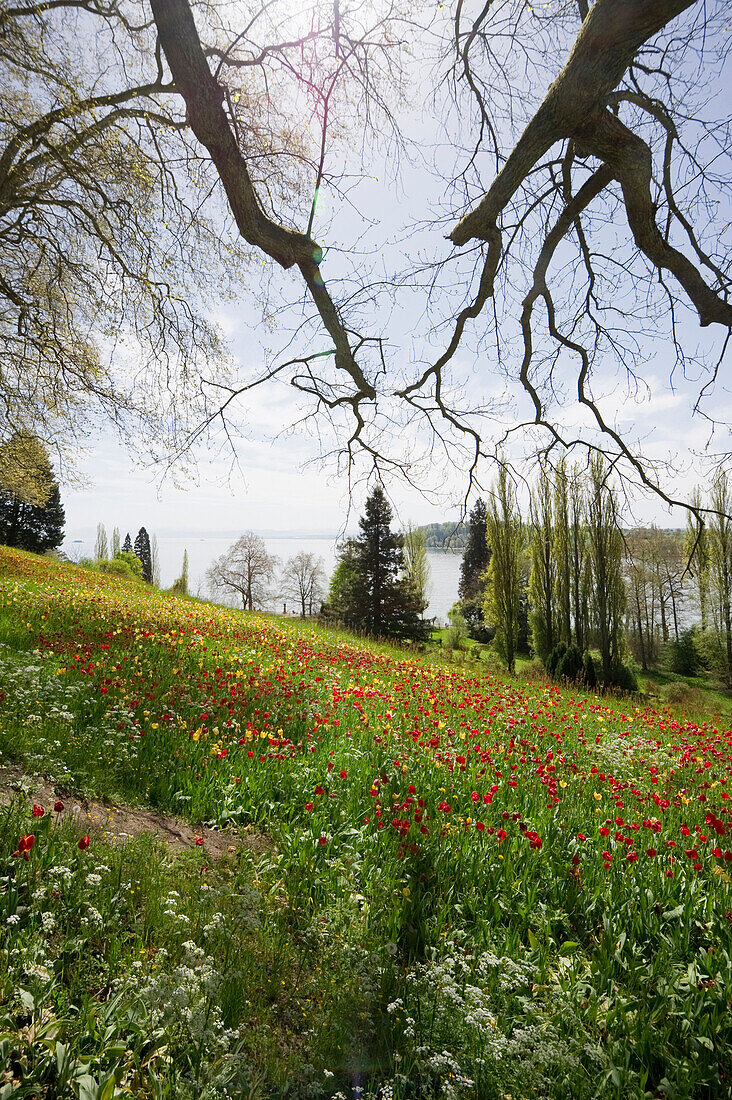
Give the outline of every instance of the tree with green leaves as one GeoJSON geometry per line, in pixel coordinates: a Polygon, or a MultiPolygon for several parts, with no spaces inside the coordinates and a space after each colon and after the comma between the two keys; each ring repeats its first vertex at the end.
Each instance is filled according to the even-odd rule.
{"type": "Polygon", "coordinates": [[[150,539],[144,526],[139,530],[134,543],[134,551],[140,560],[142,565],[142,576],[146,583],[151,584],[153,578],[152,557],[150,539]]]}
{"type": "Polygon", "coordinates": [[[404,578],[415,594],[423,612],[427,607],[429,596],[430,568],[427,553],[427,543],[426,534],[423,528],[408,523],[403,535],[404,578]]]}
{"type": "Polygon", "coordinates": [[[711,499],[712,514],[710,518],[708,542],[710,587],[713,598],[714,618],[724,654],[725,679],[728,685],[732,685],[732,521],[730,517],[732,510],[729,481],[724,471],[719,471],[712,486],[711,499]]]}
{"type": "Polygon", "coordinates": [[[52,479],[49,475],[48,451],[38,438],[26,431],[16,431],[11,437],[0,443],[0,488],[27,504],[41,506],[47,503],[52,488],[52,479]]]}
{"type": "Polygon", "coordinates": [[[609,483],[610,469],[600,456],[593,456],[590,462],[590,481],[587,514],[588,541],[592,566],[592,593],[595,628],[601,657],[603,682],[607,685],[612,683],[620,662],[620,649],[626,596],[622,565],[623,557],[623,541],[619,523],[616,494],[609,483]]]}
{"type": "Polygon", "coordinates": [[[160,588],[161,584],[161,574],[160,557],[157,537],[154,533],[151,540],[151,553],[152,583],[155,588],[160,588]]]}
{"type": "Polygon", "coordinates": [[[571,599],[572,579],[570,524],[570,499],[569,476],[566,462],[563,458],[554,472],[553,503],[554,540],[552,550],[555,575],[557,626],[557,636],[569,646],[573,640],[571,599]]]}
{"type": "Polygon", "coordinates": [[[24,482],[26,488],[22,488],[17,481],[10,480],[10,485],[20,490],[21,495],[12,488],[0,484],[0,543],[38,553],[57,548],[62,544],[64,535],[65,515],[61,502],[59,486],[55,479],[47,449],[37,440],[38,445],[33,451],[34,470],[31,479],[35,488],[32,493],[26,492],[28,481],[24,482]],[[32,500],[38,501],[45,497],[42,503],[33,503],[32,500]],[[31,500],[25,499],[30,494],[31,500]],[[43,492],[38,488],[44,486],[43,492]]]}
{"type": "Polygon", "coordinates": [[[524,527],[514,489],[502,464],[492,493],[486,516],[488,546],[491,554],[484,604],[484,618],[495,630],[494,644],[505,661],[510,672],[514,672],[520,624],[524,549],[524,527]]]}
{"type": "Polygon", "coordinates": [[[110,552],[110,556],[113,558],[121,551],[121,541],[119,528],[115,526],[111,537],[110,552]]]}

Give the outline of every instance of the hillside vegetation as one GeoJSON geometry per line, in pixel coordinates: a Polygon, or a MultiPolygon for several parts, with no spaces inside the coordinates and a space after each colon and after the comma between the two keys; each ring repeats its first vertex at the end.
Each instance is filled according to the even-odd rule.
{"type": "Polygon", "coordinates": [[[732,731],[656,710],[540,684],[458,671],[336,633],[185,599],[5,548],[0,551],[0,763],[53,780],[55,805],[32,803],[30,777],[0,811],[0,1097],[366,1097],[395,1098],[644,1097],[709,1098],[731,1096],[732,865],[732,731]],[[115,841],[73,809],[83,796],[153,808],[176,812],[199,829],[199,841],[178,854],[148,834],[115,841]],[[213,859],[202,826],[230,830],[223,856],[213,859]]]}

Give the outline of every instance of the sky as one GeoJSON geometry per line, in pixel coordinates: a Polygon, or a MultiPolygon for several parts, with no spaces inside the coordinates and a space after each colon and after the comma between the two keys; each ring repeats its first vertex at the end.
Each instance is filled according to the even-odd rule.
{"type": "MultiPolygon", "coordinates": [[[[109,431],[99,428],[78,459],[75,479],[61,488],[67,519],[67,544],[90,535],[99,523],[133,532],[143,525],[159,535],[237,535],[246,529],[269,535],[337,536],[355,528],[367,491],[363,482],[351,486],[345,471],[332,460],[324,463],[318,458],[330,445],[327,432],[319,439],[311,416],[294,432],[282,432],[303,414],[290,386],[276,382],[249,395],[240,423],[233,425],[236,459],[214,439],[198,449],[191,466],[175,474],[146,466],[109,431]]],[[[444,205],[444,181],[426,170],[426,160],[442,157],[432,110],[408,103],[402,108],[409,132],[428,139],[421,154],[412,146],[397,170],[389,155],[373,162],[354,184],[345,202],[323,190],[314,235],[331,250],[323,267],[327,277],[353,274],[341,264],[340,245],[356,239],[370,275],[379,274],[379,249],[384,250],[383,269],[395,270],[399,254],[434,256],[447,255],[442,228],[425,222],[444,205]]],[[[641,330],[639,369],[647,384],[632,395],[624,384],[611,381],[599,401],[606,416],[648,457],[662,464],[671,461],[661,480],[669,495],[687,497],[705,474],[703,456],[710,447],[708,424],[689,415],[696,378],[691,362],[688,377],[675,377],[673,389],[669,384],[670,346],[643,330],[643,318],[630,318],[628,323],[641,330]]],[[[465,502],[465,470],[450,465],[430,435],[400,423],[392,424],[383,422],[385,448],[399,447],[414,478],[428,491],[420,493],[403,479],[386,478],[398,525],[458,519],[465,502]]],[[[245,300],[215,302],[212,310],[229,344],[239,374],[264,361],[270,345],[286,346],[293,326],[302,319],[296,308],[263,326],[255,282],[245,300]]],[[[377,292],[374,308],[377,319],[399,350],[395,360],[407,374],[415,356],[414,332],[425,330],[422,352],[444,346],[446,331],[426,332],[433,320],[450,313],[436,295],[434,319],[426,308],[427,294],[406,290],[398,297],[389,289],[377,292]]],[[[490,366],[490,354],[473,339],[456,359],[468,392],[480,390],[481,400],[500,409],[509,389],[505,376],[490,366]]],[[[682,527],[686,515],[679,508],[672,512],[656,497],[631,489],[626,522],[682,527]]],[[[511,411],[485,426],[487,437],[500,435],[508,424],[527,415],[527,397],[513,393],[511,411]]],[[[708,344],[693,318],[681,316],[680,331],[690,349],[708,353],[708,344]]],[[[532,473],[525,439],[518,438],[506,448],[520,479],[532,473]]],[[[732,398],[722,376],[715,399],[714,412],[732,414],[732,398]]],[[[557,420],[571,431],[577,422],[577,413],[554,409],[557,420]]],[[[282,298],[292,297],[293,279],[282,276],[282,298]]],[[[711,441],[711,449],[732,450],[719,436],[711,441]]],[[[493,473],[488,467],[481,484],[488,490],[493,473]]]]}

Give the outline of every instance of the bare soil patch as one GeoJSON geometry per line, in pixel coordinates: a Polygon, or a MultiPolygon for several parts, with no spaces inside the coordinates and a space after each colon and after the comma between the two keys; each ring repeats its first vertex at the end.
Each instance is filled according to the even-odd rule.
{"type": "Polygon", "coordinates": [[[203,825],[195,827],[180,818],[152,810],[92,800],[67,791],[42,776],[31,776],[15,765],[0,765],[0,806],[8,804],[20,794],[48,811],[52,809],[55,801],[63,801],[66,812],[72,813],[82,829],[96,833],[107,840],[128,840],[145,833],[156,835],[174,852],[200,846],[213,860],[233,854],[245,847],[261,852],[272,846],[266,835],[248,828],[211,829],[203,825]]]}

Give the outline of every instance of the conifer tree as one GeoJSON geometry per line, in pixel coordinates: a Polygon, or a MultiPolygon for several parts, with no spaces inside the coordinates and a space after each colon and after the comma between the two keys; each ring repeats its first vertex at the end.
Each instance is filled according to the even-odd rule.
{"type": "MultiPolygon", "coordinates": [[[[375,636],[423,638],[428,627],[420,618],[423,607],[420,599],[400,573],[403,567],[402,537],[391,532],[391,509],[382,488],[378,485],[367,498],[364,514],[359,521],[360,535],[347,543],[346,555],[341,558],[342,568],[337,569],[339,603],[329,603],[325,613],[337,618],[350,628],[375,636]]],[[[335,592],[331,583],[331,596],[335,592]]]]}
{"type": "Polygon", "coordinates": [[[122,552],[133,552],[133,546],[131,538],[129,532],[125,535],[125,539],[122,548],[122,552]]]}
{"type": "Polygon", "coordinates": [[[142,565],[142,575],[145,582],[151,584],[153,579],[152,558],[150,539],[145,527],[141,527],[136,537],[134,545],[134,551],[142,565]]]}

